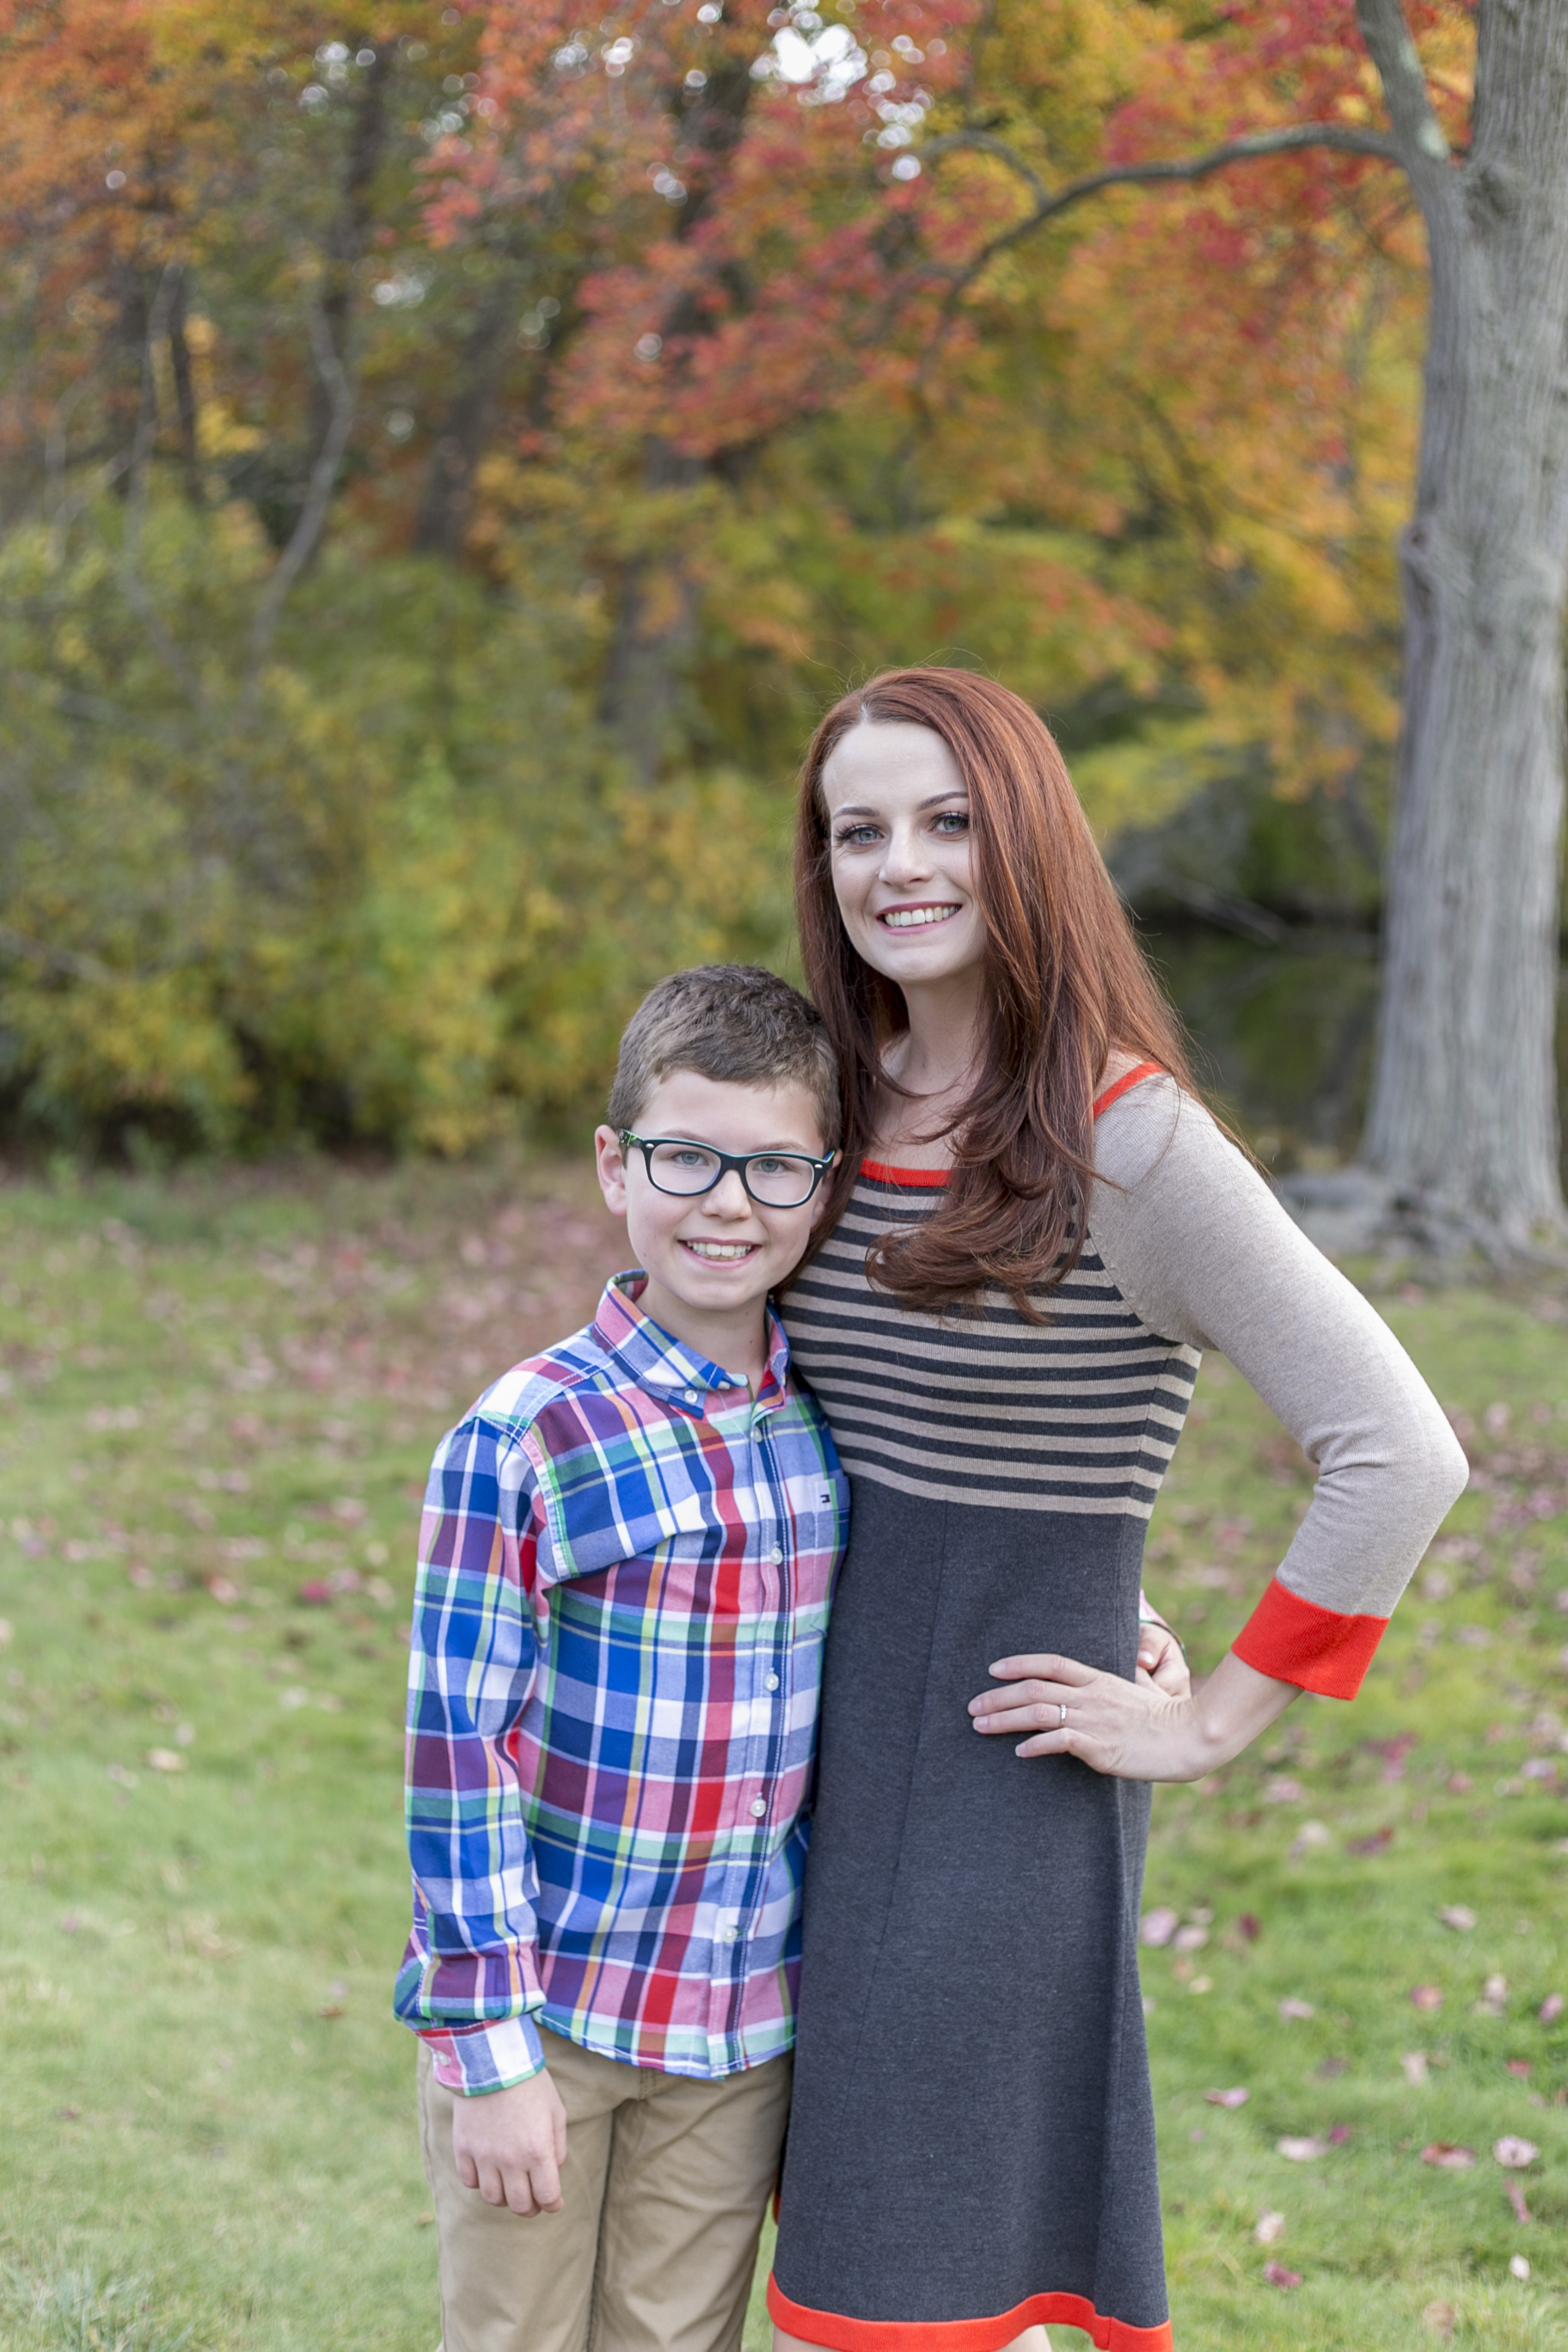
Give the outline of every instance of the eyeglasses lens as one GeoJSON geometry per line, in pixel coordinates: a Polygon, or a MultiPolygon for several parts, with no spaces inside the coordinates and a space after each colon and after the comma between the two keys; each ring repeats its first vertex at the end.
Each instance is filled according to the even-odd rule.
{"type": "MultiPolygon", "coordinates": [[[[681,1141],[658,1144],[650,1154],[650,1174],[658,1188],[673,1196],[695,1196],[712,1189],[721,1169],[718,1154],[681,1141]]],[[[748,1190],[760,1203],[782,1208],[802,1205],[811,1196],[816,1171],[807,1160],[790,1156],[768,1154],[752,1159],[747,1165],[748,1190]]]]}

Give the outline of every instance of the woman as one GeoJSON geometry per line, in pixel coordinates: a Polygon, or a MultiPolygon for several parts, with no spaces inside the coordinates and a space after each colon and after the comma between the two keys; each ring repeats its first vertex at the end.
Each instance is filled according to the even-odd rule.
{"type": "Polygon", "coordinates": [[[1152,1780],[1196,1779],[1236,1756],[1304,1689],[1352,1696],[1400,1591],[1465,1480],[1464,1458],[1426,1385],[1373,1309],[1302,1235],[1195,1097],[1174,1022],[1143,964],[1050,735],[1027,704],[981,677],[931,667],[886,674],[828,711],[807,756],[800,814],[797,903],[806,971],[847,1071],[847,1145],[830,1235],[785,1302],[794,1355],[826,1406],[854,1491],[850,1540],[830,1626],[795,2092],[771,2299],[776,2352],[1046,2352],[1053,2319],[1118,2352],[1169,2352],[1153,2130],[1135,1949],[1152,1780]],[[1204,1346],[1226,1353],[1320,1465],[1314,1499],[1270,1587],[1227,1656],[1194,1694],[1135,1675],[1140,1565],[1147,1519],[1181,1428],[1204,1346]]]}

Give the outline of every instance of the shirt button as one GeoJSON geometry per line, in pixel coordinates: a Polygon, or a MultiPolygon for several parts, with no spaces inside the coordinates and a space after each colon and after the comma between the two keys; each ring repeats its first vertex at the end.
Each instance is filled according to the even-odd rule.
{"type": "Polygon", "coordinates": [[[783,1565],[784,1555],[783,1549],[775,1545],[771,1551],[770,1556],[771,1561],[775,1565],[783,1565]]]}
{"type": "Polygon", "coordinates": [[[765,1687],[770,1691],[776,1691],[780,1686],[780,1677],[777,1673],[770,1673],[765,1679],[765,1687]]]}
{"type": "Polygon", "coordinates": [[[684,1392],[686,1402],[695,1405],[700,1402],[700,1396],[699,1391],[693,1389],[689,1389],[684,1392]]]}
{"type": "Polygon", "coordinates": [[[721,1932],[721,1940],[727,1944],[731,1944],[739,1939],[739,1927],[733,1925],[728,1925],[721,1932]]]}
{"type": "Polygon", "coordinates": [[[760,1819],[766,1815],[768,1809],[768,1802],[765,1798],[758,1797],[751,1801],[750,1811],[753,1817],[760,1819]]]}

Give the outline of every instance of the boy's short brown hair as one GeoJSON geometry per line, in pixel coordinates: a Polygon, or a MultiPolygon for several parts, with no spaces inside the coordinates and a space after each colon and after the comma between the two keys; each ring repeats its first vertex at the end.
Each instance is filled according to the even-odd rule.
{"type": "Polygon", "coordinates": [[[607,1108],[608,1121],[617,1133],[635,1127],[654,1088],[673,1071],[689,1070],[711,1080],[765,1087],[796,1082],[810,1093],[817,1108],[825,1150],[837,1148],[841,1120],[837,1060],[820,1013],[803,994],[777,975],[758,966],[712,965],[679,971],[660,982],[644,1000],[624,1032],[607,1108]]]}

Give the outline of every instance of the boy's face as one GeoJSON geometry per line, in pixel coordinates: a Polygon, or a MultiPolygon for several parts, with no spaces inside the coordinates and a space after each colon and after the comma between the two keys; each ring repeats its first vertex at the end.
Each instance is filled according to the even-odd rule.
{"type": "MultiPolygon", "coordinates": [[[[640,1151],[630,1146],[624,1154],[615,1131],[601,1125],[595,1135],[597,1171],[607,1207],[626,1219],[629,1240],[649,1283],[641,1303],[652,1318],[684,1338],[679,1325],[689,1317],[728,1318],[756,1309],[803,1256],[827,1197],[825,1184],[802,1207],[780,1208],[754,1202],[731,1170],[707,1193],[678,1198],[654,1186],[640,1151]]],[[[715,1080],[679,1070],[663,1078],[644,1105],[634,1128],[637,1136],[687,1140],[736,1155],[777,1151],[822,1157],[826,1150],[812,1093],[798,1082],[766,1087],[715,1080]]]]}

